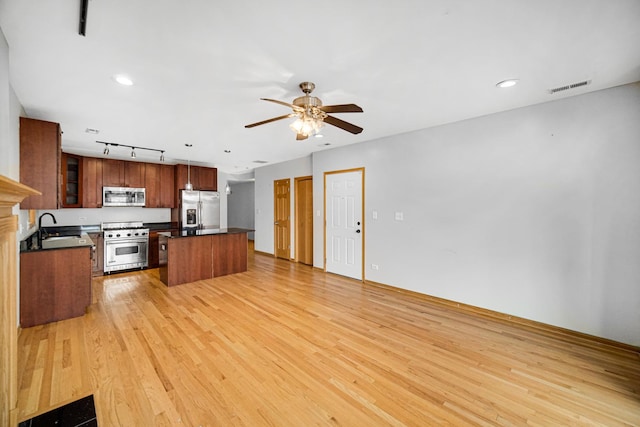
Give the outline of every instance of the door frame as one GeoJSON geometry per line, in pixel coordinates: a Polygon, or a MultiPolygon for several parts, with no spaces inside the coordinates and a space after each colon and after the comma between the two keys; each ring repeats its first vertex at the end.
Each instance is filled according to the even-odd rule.
{"type": "MultiPolygon", "coordinates": [[[[312,186],[312,190],[309,196],[311,197],[312,207],[311,218],[313,222],[313,176],[309,174],[308,176],[296,177],[294,179],[294,223],[295,221],[294,230],[294,237],[295,241],[294,245],[295,251],[295,262],[300,262],[300,246],[301,244],[300,233],[298,225],[298,220],[300,217],[301,203],[302,201],[299,196],[299,186],[300,182],[310,180],[312,186]]],[[[311,228],[311,242],[312,254],[313,252],[313,223],[312,221],[311,228]]],[[[311,258],[311,265],[313,265],[313,254],[311,258]]]]}
{"type": "Polygon", "coordinates": [[[361,233],[362,237],[361,242],[361,275],[362,279],[360,281],[365,282],[365,238],[366,234],[365,207],[365,167],[357,167],[348,169],[329,171],[325,171],[323,177],[323,256],[324,272],[327,273],[327,220],[326,216],[327,202],[327,176],[336,174],[352,172],[361,172],[361,204],[362,220],[361,233]]]}

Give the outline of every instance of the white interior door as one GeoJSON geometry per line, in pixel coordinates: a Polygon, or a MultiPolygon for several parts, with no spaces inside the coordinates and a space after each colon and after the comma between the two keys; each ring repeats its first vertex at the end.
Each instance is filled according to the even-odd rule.
{"type": "Polygon", "coordinates": [[[333,173],[325,173],[325,247],[326,271],[361,280],[363,279],[363,236],[364,232],[363,221],[363,169],[354,171],[333,173]]]}

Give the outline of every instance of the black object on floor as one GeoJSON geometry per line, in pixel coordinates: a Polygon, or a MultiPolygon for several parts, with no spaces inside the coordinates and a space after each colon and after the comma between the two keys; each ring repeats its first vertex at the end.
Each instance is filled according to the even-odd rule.
{"type": "Polygon", "coordinates": [[[98,427],[94,403],[93,395],[91,395],[50,411],[20,423],[18,427],[98,427]]]}

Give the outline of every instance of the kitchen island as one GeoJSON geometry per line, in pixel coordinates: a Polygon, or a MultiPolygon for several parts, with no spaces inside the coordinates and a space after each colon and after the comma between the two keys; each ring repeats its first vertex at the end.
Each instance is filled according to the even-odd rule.
{"type": "Polygon", "coordinates": [[[173,286],[205,279],[243,272],[247,270],[247,264],[248,242],[247,233],[254,230],[239,228],[228,228],[226,229],[184,229],[159,233],[159,271],[161,281],[168,286],[173,286]]]}

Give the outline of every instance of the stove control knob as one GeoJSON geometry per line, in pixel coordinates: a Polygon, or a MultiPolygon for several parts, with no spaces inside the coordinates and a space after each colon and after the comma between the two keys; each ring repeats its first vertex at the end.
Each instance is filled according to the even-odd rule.
{"type": "Polygon", "coordinates": [[[130,237],[131,237],[132,233],[127,233],[127,236],[130,237]]]}
{"type": "Polygon", "coordinates": [[[143,236],[147,235],[147,232],[142,232],[141,235],[143,236]]]}
{"type": "Polygon", "coordinates": [[[138,236],[139,236],[139,233],[137,232],[133,235],[138,236]]]}
{"type": "Polygon", "coordinates": [[[120,236],[119,232],[117,235],[116,233],[116,237],[120,237],[120,236]]]}

